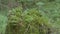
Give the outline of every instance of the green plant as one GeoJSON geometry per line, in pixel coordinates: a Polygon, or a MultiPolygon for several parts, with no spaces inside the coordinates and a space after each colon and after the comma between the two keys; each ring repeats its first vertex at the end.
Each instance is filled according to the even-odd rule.
{"type": "Polygon", "coordinates": [[[48,33],[49,34],[49,31],[52,29],[50,28],[51,26],[48,22],[48,18],[47,20],[44,16],[43,18],[43,14],[42,16],[39,10],[37,10],[37,8],[28,9],[24,11],[21,10],[24,10],[20,7],[15,9],[14,9],[9,12],[8,20],[8,24],[6,29],[8,29],[8,31],[6,31],[6,34],[47,34],[48,33]]]}
{"type": "Polygon", "coordinates": [[[1,15],[0,13],[0,34],[5,34],[6,24],[7,26],[7,17],[5,15],[1,15]]]}

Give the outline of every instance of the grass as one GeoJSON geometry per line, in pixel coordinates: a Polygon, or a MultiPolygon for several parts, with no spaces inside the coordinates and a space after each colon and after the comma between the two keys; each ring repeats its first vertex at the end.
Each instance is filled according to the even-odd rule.
{"type": "Polygon", "coordinates": [[[7,23],[7,16],[0,14],[0,34],[4,34],[7,23]]]}

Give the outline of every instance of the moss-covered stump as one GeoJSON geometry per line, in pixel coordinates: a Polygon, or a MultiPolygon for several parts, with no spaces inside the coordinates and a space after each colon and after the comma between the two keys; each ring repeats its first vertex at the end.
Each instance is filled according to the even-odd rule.
{"type": "Polygon", "coordinates": [[[50,21],[46,18],[42,16],[44,15],[41,15],[40,11],[35,8],[25,10],[24,12],[21,7],[17,8],[9,11],[8,15],[9,13],[8,18],[8,23],[6,29],[6,34],[50,34],[51,32],[51,25],[47,22],[50,21]]]}

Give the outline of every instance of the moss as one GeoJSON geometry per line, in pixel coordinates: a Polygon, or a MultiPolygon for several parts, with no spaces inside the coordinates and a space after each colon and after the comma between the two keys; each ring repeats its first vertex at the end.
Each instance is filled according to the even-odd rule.
{"type": "Polygon", "coordinates": [[[17,8],[10,11],[13,13],[9,13],[8,19],[8,23],[7,27],[8,25],[7,29],[10,31],[6,31],[9,33],[7,34],[48,34],[46,33],[50,34],[48,33],[49,31],[48,28],[49,30],[51,26],[48,22],[48,18],[47,20],[44,16],[43,18],[43,14],[42,16],[39,10],[36,9],[38,8],[34,8],[26,10],[23,12],[20,6],[19,8],[17,8]]]}

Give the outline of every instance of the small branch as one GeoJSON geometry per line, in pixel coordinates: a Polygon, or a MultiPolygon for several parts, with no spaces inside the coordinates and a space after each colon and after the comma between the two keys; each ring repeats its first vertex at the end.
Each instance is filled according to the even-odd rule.
{"type": "Polygon", "coordinates": [[[30,26],[30,24],[28,24],[28,28],[27,26],[25,33],[24,31],[24,34],[29,30],[30,26]]]}

